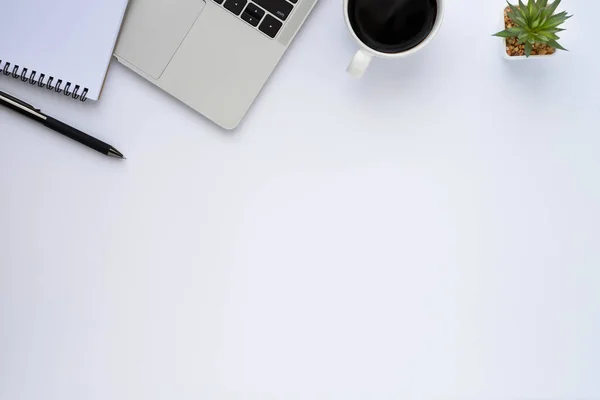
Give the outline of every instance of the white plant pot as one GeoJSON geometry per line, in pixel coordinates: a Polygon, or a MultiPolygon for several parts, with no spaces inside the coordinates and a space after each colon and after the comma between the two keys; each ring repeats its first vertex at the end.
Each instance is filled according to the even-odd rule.
{"type": "MultiPolygon", "coordinates": [[[[504,59],[511,61],[518,61],[534,59],[545,59],[553,57],[557,54],[557,51],[551,54],[547,55],[533,55],[529,57],[523,56],[509,56],[506,50],[507,42],[504,37],[500,42],[502,45],[501,49],[502,53],[504,59]]],[[[501,28],[500,30],[506,29],[504,21],[504,7],[502,10],[501,28]]]]}

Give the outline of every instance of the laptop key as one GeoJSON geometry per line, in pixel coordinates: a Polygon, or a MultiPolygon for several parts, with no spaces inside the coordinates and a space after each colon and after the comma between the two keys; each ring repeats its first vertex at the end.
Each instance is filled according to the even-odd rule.
{"type": "Polygon", "coordinates": [[[291,3],[296,4],[298,0],[289,0],[291,3]]]}
{"type": "Polygon", "coordinates": [[[254,0],[255,3],[264,8],[269,12],[273,14],[277,17],[282,20],[286,20],[293,8],[293,5],[286,0],[254,0]]]}
{"type": "Polygon", "coordinates": [[[258,20],[260,20],[264,15],[265,13],[266,12],[254,4],[253,3],[249,3],[244,12],[252,16],[258,20]]]}
{"type": "Polygon", "coordinates": [[[260,20],[256,18],[250,14],[245,11],[244,11],[241,16],[242,19],[247,22],[251,25],[255,27],[258,25],[259,21],[260,20]]]}
{"type": "Polygon", "coordinates": [[[282,26],[282,22],[270,15],[266,15],[263,21],[259,27],[259,31],[260,30],[271,38],[275,37],[282,26]]]}
{"type": "Polygon", "coordinates": [[[213,0],[218,4],[222,4],[223,2],[223,0],[213,0]]]}
{"type": "Polygon", "coordinates": [[[224,6],[225,8],[236,15],[239,15],[247,4],[247,0],[226,0],[224,6]]]}

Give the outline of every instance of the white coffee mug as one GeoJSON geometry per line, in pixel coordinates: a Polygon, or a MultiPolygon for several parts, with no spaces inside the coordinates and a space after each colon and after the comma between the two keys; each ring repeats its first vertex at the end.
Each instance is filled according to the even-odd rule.
{"type": "Polygon", "coordinates": [[[374,57],[389,59],[401,58],[412,54],[418,51],[427,45],[431,41],[438,31],[442,23],[444,12],[445,0],[437,0],[437,15],[433,27],[427,36],[417,45],[409,49],[395,53],[386,53],[378,51],[368,46],[358,37],[351,24],[348,11],[349,7],[349,0],[344,0],[344,14],[347,27],[355,41],[357,42],[360,48],[355,55],[347,70],[349,74],[356,78],[361,78],[374,57]]]}

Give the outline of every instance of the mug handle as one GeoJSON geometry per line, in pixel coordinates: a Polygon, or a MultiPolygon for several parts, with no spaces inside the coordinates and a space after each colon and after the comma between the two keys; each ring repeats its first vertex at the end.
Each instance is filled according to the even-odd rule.
{"type": "Polygon", "coordinates": [[[359,49],[356,53],[346,71],[352,76],[356,78],[361,78],[364,73],[368,67],[373,57],[370,53],[363,49],[359,49]]]}

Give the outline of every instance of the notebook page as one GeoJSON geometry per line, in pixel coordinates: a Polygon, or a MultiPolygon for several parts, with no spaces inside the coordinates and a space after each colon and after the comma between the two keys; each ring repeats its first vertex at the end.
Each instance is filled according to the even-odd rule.
{"type": "Polygon", "coordinates": [[[25,68],[29,69],[25,76],[29,77],[32,71],[36,71],[36,81],[44,73],[44,83],[49,82],[49,77],[53,77],[52,87],[61,79],[65,88],[67,81],[71,83],[71,90],[77,85],[88,88],[88,98],[95,101],[99,98],[127,5],[127,0],[16,0],[4,5],[0,14],[0,64],[10,63],[8,70],[12,71],[15,65],[19,65],[19,73],[25,68]]]}

